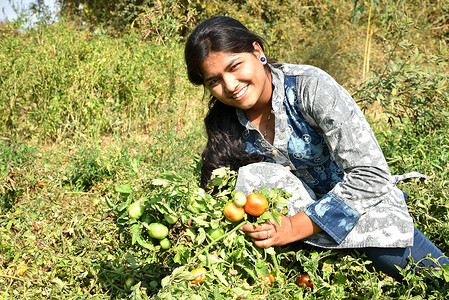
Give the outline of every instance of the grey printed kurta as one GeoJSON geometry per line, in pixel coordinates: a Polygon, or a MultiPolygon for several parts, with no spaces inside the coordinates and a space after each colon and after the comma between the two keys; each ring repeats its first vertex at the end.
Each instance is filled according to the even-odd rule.
{"type": "MultiPolygon", "coordinates": [[[[315,67],[303,65],[281,64],[272,64],[271,69],[273,86],[272,103],[272,110],[275,116],[275,136],[273,144],[268,143],[246,117],[244,111],[237,108],[236,112],[240,122],[246,129],[243,134],[247,152],[258,152],[265,156],[267,162],[253,164],[240,168],[236,189],[248,193],[254,189],[273,188],[280,188],[292,194],[288,217],[303,211],[325,231],[303,240],[308,243],[327,248],[404,247],[412,245],[414,226],[406,205],[404,193],[395,186],[401,177],[391,175],[382,151],[369,125],[354,100],[333,78],[323,71],[315,67]]],[[[406,174],[404,177],[421,176],[417,174],[406,174]]]]}

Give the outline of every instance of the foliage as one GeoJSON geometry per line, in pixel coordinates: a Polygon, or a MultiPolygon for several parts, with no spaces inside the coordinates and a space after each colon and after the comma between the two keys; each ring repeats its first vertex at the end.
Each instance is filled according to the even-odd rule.
{"type": "Polygon", "coordinates": [[[374,71],[374,76],[359,85],[354,96],[361,103],[362,109],[366,110],[370,108],[372,104],[378,103],[383,110],[391,116],[389,121],[393,122],[395,118],[402,120],[406,117],[410,122],[411,130],[417,134],[425,133],[436,129],[447,128],[449,113],[449,92],[447,88],[449,77],[447,57],[449,52],[446,46],[440,45],[435,54],[424,53],[407,40],[402,40],[396,45],[388,46],[386,51],[393,52],[396,46],[404,48],[410,51],[410,56],[405,59],[390,60],[381,74],[374,71]]]}
{"type": "Polygon", "coordinates": [[[137,128],[148,128],[158,110],[163,109],[170,113],[176,110],[180,115],[184,110],[174,98],[175,95],[182,98],[185,92],[192,89],[187,83],[183,70],[181,47],[172,43],[164,46],[143,42],[138,35],[130,34],[116,40],[104,35],[90,35],[69,29],[62,22],[52,26],[42,23],[38,31],[33,31],[26,35],[15,35],[17,28],[4,32],[0,46],[0,86],[1,108],[0,123],[1,131],[9,136],[34,137],[55,140],[76,136],[98,136],[105,133],[117,133],[137,128]]]}
{"type": "Polygon", "coordinates": [[[30,168],[37,154],[35,147],[15,143],[11,143],[6,140],[0,141],[0,202],[0,212],[12,208],[16,200],[20,198],[24,191],[26,186],[32,181],[30,174],[30,168]]]}

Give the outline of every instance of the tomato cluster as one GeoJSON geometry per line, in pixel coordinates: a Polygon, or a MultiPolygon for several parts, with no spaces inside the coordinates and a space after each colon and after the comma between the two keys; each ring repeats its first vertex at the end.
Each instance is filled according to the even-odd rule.
{"type": "Polygon", "coordinates": [[[246,213],[247,213],[253,216],[259,216],[263,214],[266,210],[268,206],[268,202],[266,198],[262,194],[254,192],[246,196],[241,192],[236,192],[233,201],[227,203],[224,208],[224,214],[227,219],[233,222],[237,222],[243,219],[246,213]]]}
{"type": "MultiPolygon", "coordinates": [[[[146,208],[144,204],[145,197],[134,202],[128,208],[128,215],[132,220],[136,220],[141,219],[141,221],[148,224],[148,233],[150,237],[159,240],[160,248],[165,250],[170,248],[170,241],[167,237],[169,230],[167,226],[161,223],[157,222],[151,223],[151,218],[149,214],[145,214],[146,208]]],[[[178,221],[178,217],[168,214],[164,214],[164,220],[170,225],[174,224],[178,221]]]]}

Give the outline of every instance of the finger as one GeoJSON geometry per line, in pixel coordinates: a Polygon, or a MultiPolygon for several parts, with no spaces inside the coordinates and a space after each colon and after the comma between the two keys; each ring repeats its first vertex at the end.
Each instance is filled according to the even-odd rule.
{"type": "Polygon", "coordinates": [[[263,248],[267,248],[271,246],[272,246],[272,240],[270,239],[265,239],[261,240],[253,240],[254,244],[258,247],[263,248]]]}
{"type": "Polygon", "coordinates": [[[255,232],[247,232],[247,236],[248,235],[254,239],[260,240],[265,239],[269,238],[268,237],[267,231],[259,231],[255,232]]]}
{"type": "Polygon", "coordinates": [[[273,225],[265,223],[262,223],[261,225],[255,226],[251,224],[246,224],[239,229],[247,232],[256,232],[270,230],[273,228],[273,225]]]}

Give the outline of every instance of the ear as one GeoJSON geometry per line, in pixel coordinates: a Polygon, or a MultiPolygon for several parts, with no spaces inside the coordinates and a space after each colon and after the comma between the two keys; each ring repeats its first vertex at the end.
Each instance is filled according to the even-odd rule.
{"type": "Polygon", "coordinates": [[[262,57],[265,57],[265,54],[262,48],[258,42],[253,42],[254,51],[254,55],[259,59],[262,57]]]}

